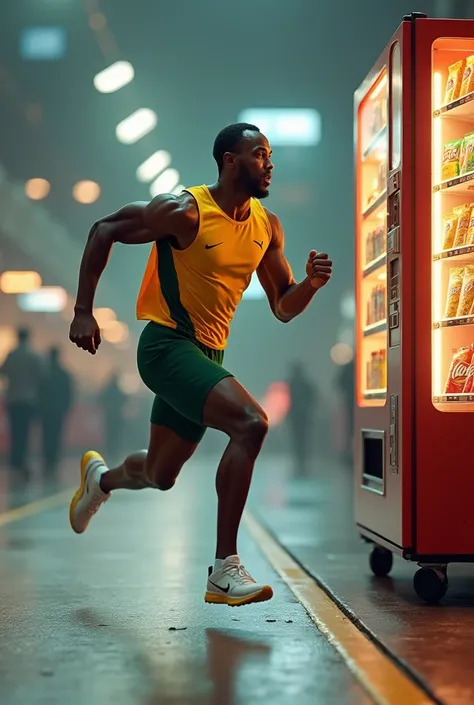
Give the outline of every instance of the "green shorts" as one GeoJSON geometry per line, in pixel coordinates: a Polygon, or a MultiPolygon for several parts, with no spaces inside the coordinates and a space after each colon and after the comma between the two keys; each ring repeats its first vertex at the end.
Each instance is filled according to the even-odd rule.
{"type": "Polygon", "coordinates": [[[232,375],[222,367],[224,351],[212,349],[174,329],[150,321],[143,330],[138,343],[137,358],[138,370],[145,385],[156,395],[151,414],[151,422],[171,429],[186,441],[197,443],[201,440],[206,430],[203,424],[203,411],[208,394],[219,381],[232,375]]]}

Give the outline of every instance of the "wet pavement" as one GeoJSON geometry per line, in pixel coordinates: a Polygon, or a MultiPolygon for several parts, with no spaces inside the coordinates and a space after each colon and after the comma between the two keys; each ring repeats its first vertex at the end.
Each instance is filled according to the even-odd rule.
{"type": "MultiPolygon", "coordinates": [[[[2,705],[53,705],[67,701],[72,705],[234,705],[270,702],[285,705],[295,700],[300,705],[368,705],[372,702],[287,587],[276,575],[247,534],[242,532],[240,552],[249,570],[259,579],[270,582],[276,590],[272,602],[235,609],[205,604],[203,600],[208,566],[214,554],[215,509],[214,466],[200,458],[189,464],[173,491],[165,494],[150,491],[117,493],[98,513],[86,534],[77,537],[69,528],[66,504],[0,527],[0,701],[2,705]]],[[[2,473],[2,512],[46,495],[46,489],[36,481],[28,491],[10,483],[2,473]]],[[[275,503],[273,465],[262,461],[252,497],[264,494],[270,503],[275,503]]],[[[74,465],[65,464],[59,488],[67,487],[74,465]]]]}
{"type": "Polygon", "coordinates": [[[300,564],[331,594],[354,621],[388,650],[440,702],[450,705],[467,705],[474,702],[474,675],[471,666],[474,649],[474,567],[470,565],[449,565],[448,572],[450,587],[442,603],[435,606],[425,605],[414,593],[412,582],[417,566],[395,557],[391,575],[385,579],[372,576],[368,562],[370,546],[360,540],[355,530],[352,501],[352,471],[348,468],[333,462],[315,461],[315,478],[308,480],[290,480],[285,460],[274,464],[274,481],[271,487],[260,481],[252,497],[252,511],[300,564]]]}

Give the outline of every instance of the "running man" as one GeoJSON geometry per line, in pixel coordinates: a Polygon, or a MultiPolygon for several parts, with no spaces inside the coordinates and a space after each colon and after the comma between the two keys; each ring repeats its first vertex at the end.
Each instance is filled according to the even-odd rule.
{"type": "Polygon", "coordinates": [[[269,142],[256,126],[240,122],[222,129],[215,141],[213,152],[220,173],[216,185],[188,188],[179,195],[159,195],[148,203],[132,203],[95,223],[90,232],[81,263],[75,313],[70,330],[70,341],[94,355],[101,343],[100,329],[93,315],[94,294],[114,242],[129,244],[153,243],[137,302],[137,319],[148,321],[139,339],[137,355],[138,370],[144,383],[156,395],[151,414],[151,436],[148,450],[133,453],[118,467],[109,469],[100,454],[90,450],[81,460],[81,481],[70,507],[70,524],[77,534],[85,531],[92,517],[115,489],[171,489],[185,462],[193,455],[208,426],[226,433],[230,440],[217,470],[216,485],[218,500],[217,544],[214,564],[209,571],[205,601],[235,606],[268,600],[274,595],[270,586],[257,583],[241,564],[237,547],[238,530],[250,487],[254,464],[267,433],[268,423],[265,412],[237,380],[222,366],[230,322],[255,270],[266,293],[274,316],[287,323],[305,310],[319,289],[329,281],[333,266],[327,255],[311,250],[306,266],[306,279],[297,284],[284,254],[284,235],[279,219],[259,202],[268,195],[273,169],[269,142]]]}

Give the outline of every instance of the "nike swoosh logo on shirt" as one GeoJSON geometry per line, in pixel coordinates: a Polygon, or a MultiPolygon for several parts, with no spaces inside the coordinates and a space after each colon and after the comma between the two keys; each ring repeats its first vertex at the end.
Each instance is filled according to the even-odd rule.
{"type": "Polygon", "coordinates": [[[229,582],[226,588],[224,588],[216,584],[209,580],[209,581],[212,585],[220,590],[225,593],[228,593],[230,589],[230,584],[229,582]]]}
{"type": "Polygon", "coordinates": [[[211,249],[218,246],[223,244],[223,242],[219,242],[221,243],[212,244],[212,245],[207,244],[205,245],[205,249],[211,249]]]}
{"type": "Polygon", "coordinates": [[[253,242],[259,246],[261,250],[262,249],[263,251],[263,241],[260,242],[255,240],[253,242]]]}

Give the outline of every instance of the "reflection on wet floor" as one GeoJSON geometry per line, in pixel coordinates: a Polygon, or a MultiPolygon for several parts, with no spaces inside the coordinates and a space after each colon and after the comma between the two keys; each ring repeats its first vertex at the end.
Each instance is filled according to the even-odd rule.
{"type": "MultiPolygon", "coordinates": [[[[216,507],[214,484],[214,463],[198,459],[187,467],[172,493],[147,492],[118,494],[100,511],[84,536],[76,536],[69,529],[66,504],[0,527],[0,664],[2,703],[24,705],[32,703],[63,704],[66,699],[73,705],[141,704],[146,705],[234,705],[268,702],[285,705],[295,699],[304,704],[366,705],[371,702],[328,641],[319,633],[298,601],[275,574],[246,532],[242,532],[240,551],[247,567],[260,579],[274,584],[275,598],[267,603],[240,608],[206,605],[203,600],[208,566],[213,560],[216,507]]],[[[262,461],[255,492],[264,484],[272,501],[280,501],[279,469],[262,461]]],[[[73,462],[63,470],[66,486],[78,471],[73,462]]],[[[6,501],[9,507],[18,500],[21,490],[6,501]]],[[[40,487],[31,487],[29,493],[41,492],[40,487]]]]}

